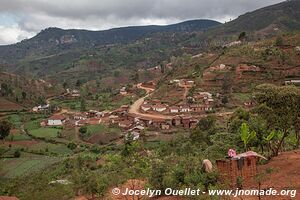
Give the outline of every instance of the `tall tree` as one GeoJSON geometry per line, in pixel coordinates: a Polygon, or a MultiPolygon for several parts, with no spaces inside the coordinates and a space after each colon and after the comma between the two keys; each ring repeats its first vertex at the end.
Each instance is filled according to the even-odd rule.
{"type": "Polygon", "coordinates": [[[11,128],[11,124],[7,121],[0,121],[0,139],[4,139],[9,135],[11,128]]]}
{"type": "Polygon", "coordinates": [[[269,130],[278,130],[282,132],[282,136],[279,140],[277,145],[273,152],[273,156],[277,156],[279,151],[283,144],[285,139],[292,131],[297,124],[300,116],[300,89],[293,86],[277,86],[269,84],[264,84],[256,87],[255,97],[256,101],[260,104],[255,111],[265,119],[267,120],[269,130]]]}

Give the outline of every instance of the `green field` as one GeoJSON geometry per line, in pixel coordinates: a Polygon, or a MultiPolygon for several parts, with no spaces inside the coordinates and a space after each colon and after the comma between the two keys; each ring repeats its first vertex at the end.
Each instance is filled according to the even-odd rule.
{"type": "Polygon", "coordinates": [[[60,129],[52,128],[39,128],[37,129],[31,130],[28,132],[32,135],[36,137],[43,138],[56,138],[58,136],[58,132],[62,132],[61,131],[60,129]]]}
{"type": "Polygon", "coordinates": [[[103,124],[98,124],[100,125],[88,125],[87,128],[89,134],[92,135],[99,133],[103,133],[112,132],[119,133],[122,131],[118,128],[111,128],[103,124]]]}
{"type": "Polygon", "coordinates": [[[39,151],[47,152],[46,151],[50,153],[54,153],[60,155],[65,155],[74,153],[65,145],[61,144],[55,144],[43,142],[38,143],[30,147],[29,148],[28,150],[40,152],[39,151]]]}
{"type": "Polygon", "coordinates": [[[60,158],[57,158],[42,156],[40,157],[32,157],[16,158],[2,159],[0,160],[0,164],[1,168],[0,169],[0,175],[3,177],[7,178],[11,178],[30,174],[34,172],[37,172],[42,170],[49,166],[50,166],[57,162],[61,160],[60,158]]]}
{"type": "Polygon", "coordinates": [[[14,134],[16,135],[11,135],[7,138],[10,139],[13,141],[18,141],[31,140],[31,137],[27,136],[29,135],[24,134],[14,134]]]}

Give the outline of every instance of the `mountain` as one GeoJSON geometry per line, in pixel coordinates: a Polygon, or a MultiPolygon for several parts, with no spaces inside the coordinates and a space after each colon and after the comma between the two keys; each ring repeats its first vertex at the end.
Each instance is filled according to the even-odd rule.
{"type": "Polygon", "coordinates": [[[273,5],[256,10],[255,11],[246,13],[240,16],[236,19],[230,22],[226,23],[221,27],[217,27],[216,29],[219,33],[226,34],[242,32],[242,31],[249,32],[253,32],[262,31],[270,29],[270,31],[275,31],[279,30],[288,31],[300,29],[300,0],[289,0],[284,2],[273,5]]]}
{"type": "Polygon", "coordinates": [[[45,56],[64,52],[76,48],[90,48],[96,46],[122,43],[121,44],[132,42],[141,38],[149,36],[152,34],[165,32],[168,33],[173,33],[201,31],[220,24],[219,22],[211,20],[193,20],[176,24],[164,26],[137,26],[120,28],[116,28],[108,30],[100,31],[76,30],[75,29],[65,30],[57,28],[48,28],[42,31],[34,37],[16,44],[4,46],[0,46],[0,63],[13,63],[17,60],[26,58],[31,59],[41,56],[45,56]]]}
{"type": "Polygon", "coordinates": [[[236,19],[224,24],[210,20],[194,20],[166,26],[141,26],[117,28],[103,31],[72,30],[65,30],[57,28],[49,28],[42,31],[34,37],[16,44],[4,46],[0,46],[0,70],[23,75],[29,75],[32,77],[41,77],[49,81],[53,80],[60,83],[64,81],[73,82],[72,84],[77,81],[86,82],[90,80],[103,80],[106,78],[112,78],[113,82],[118,82],[114,74],[122,74],[128,77],[138,69],[143,68],[148,68],[160,64],[164,61],[170,61],[170,57],[175,56],[180,56],[185,53],[192,54],[198,54],[213,47],[219,47],[229,42],[236,40],[241,32],[246,32],[248,41],[256,41],[264,38],[281,34],[285,32],[300,30],[300,0],[294,0],[292,1],[287,1],[250,12],[240,16],[236,19]]]}

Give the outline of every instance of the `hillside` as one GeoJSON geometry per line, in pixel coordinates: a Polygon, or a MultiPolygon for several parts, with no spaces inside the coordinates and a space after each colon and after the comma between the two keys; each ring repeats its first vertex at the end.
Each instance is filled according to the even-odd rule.
{"type": "Polygon", "coordinates": [[[239,45],[204,53],[193,57],[188,55],[174,59],[172,64],[173,69],[164,76],[160,82],[158,88],[151,98],[152,101],[157,101],[171,105],[184,105],[189,97],[194,97],[199,92],[209,92],[216,96],[219,95],[229,98],[230,105],[241,105],[250,99],[250,94],[257,85],[265,83],[269,83],[278,85],[282,85],[289,80],[298,80],[300,76],[300,64],[299,55],[300,37],[299,33],[291,33],[278,37],[274,37],[256,42],[245,42],[239,45]],[[187,92],[179,85],[174,83],[174,80],[189,80],[195,82],[195,86],[187,92]],[[277,40],[283,41],[279,46],[277,40]]]}
{"type": "Polygon", "coordinates": [[[62,88],[55,86],[48,82],[42,79],[32,79],[14,74],[7,73],[3,72],[0,72],[0,83],[1,87],[0,91],[1,97],[1,101],[0,110],[17,110],[23,106],[33,105],[34,103],[38,102],[40,98],[51,97],[51,96],[60,94],[63,91],[62,88]]]}
{"type": "Polygon", "coordinates": [[[65,30],[57,28],[49,28],[42,31],[34,37],[16,44],[4,46],[0,46],[0,63],[14,63],[20,59],[33,59],[38,57],[47,56],[55,54],[61,54],[62,52],[73,51],[75,47],[83,50],[86,48],[91,48],[97,46],[122,43],[121,44],[133,42],[144,37],[148,37],[152,34],[157,33],[169,32],[170,33],[202,31],[214,26],[218,25],[221,23],[210,20],[193,20],[171,25],[163,26],[142,26],[117,28],[101,31],[77,30],[73,29],[69,30],[65,30]]]}
{"type": "MultiPolygon", "coordinates": [[[[95,80],[104,81],[103,77],[111,79],[115,82],[119,82],[118,77],[111,76],[114,74],[125,74],[130,77],[130,75],[140,68],[149,68],[160,64],[164,61],[168,61],[173,56],[180,56],[186,53],[194,55],[211,48],[215,48],[237,39],[239,34],[244,31],[246,32],[246,39],[249,41],[257,41],[264,38],[281,34],[285,32],[299,30],[300,0],[288,1],[256,10],[242,15],[236,19],[223,25],[215,21],[207,20],[195,20],[167,26],[146,26],[117,28],[104,31],[72,30],[64,30],[57,28],[49,28],[40,32],[39,34],[32,38],[13,45],[4,46],[0,46],[0,67],[3,71],[36,77],[42,77],[59,83],[66,82],[73,84],[78,80],[85,83],[89,80],[95,80]],[[58,72],[61,76],[55,76],[58,72]]],[[[120,83],[133,83],[130,81],[125,81],[120,83]]]]}

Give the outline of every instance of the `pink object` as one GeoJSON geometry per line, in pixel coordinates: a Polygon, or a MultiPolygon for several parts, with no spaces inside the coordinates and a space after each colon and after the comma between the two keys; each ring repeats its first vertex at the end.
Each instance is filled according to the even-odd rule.
{"type": "Polygon", "coordinates": [[[263,156],[253,151],[247,151],[249,152],[242,153],[234,156],[234,158],[250,157],[259,157],[265,159],[266,160],[268,159],[263,156]]]}
{"type": "Polygon", "coordinates": [[[235,157],[236,157],[236,151],[232,149],[229,149],[228,152],[228,156],[232,158],[235,157]]]}

